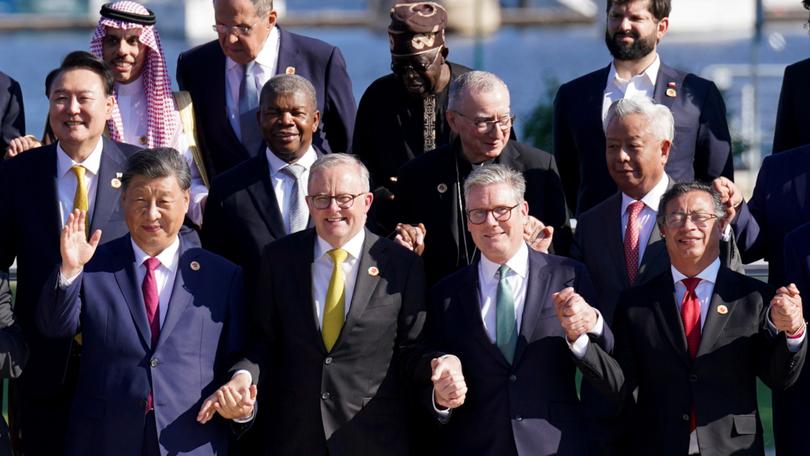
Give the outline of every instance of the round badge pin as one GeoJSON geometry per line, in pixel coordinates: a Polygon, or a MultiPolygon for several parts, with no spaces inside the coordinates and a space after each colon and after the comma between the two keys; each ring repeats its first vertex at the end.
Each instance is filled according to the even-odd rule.
{"type": "Polygon", "coordinates": [[[194,271],[198,271],[200,268],[201,267],[199,262],[196,261],[192,261],[190,264],[190,268],[194,271]]]}
{"type": "Polygon", "coordinates": [[[286,66],[285,74],[289,75],[293,75],[296,74],[296,68],[292,66],[288,66],[287,68],[286,66]]]}
{"type": "Polygon", "coordinates": [[[437,187],[437,191],[441,194],[446,193],[446,192],[448,189],[447,185],[444,183],[440,183],[437,187]]]}
{"type": "Polygon", "coordinates": [[[116,189],[120,188],[122,184],[120,179],[118,178],[113,178],[112,180],[111,178],[110,184],[112,188],[116,189]]]}
{"type": "Polygon", "coordinates": [[[380,272],[378,268],[373,266],[368,268],[368,274],[373,277],[374,277],[378,276],[380,272]]]}
{"type": "Polygon", "coordinates": [[[666,91],[666,95],[669,97],[676,97],[677,93],[675,89],[673,88],[668,88],[666,91]]]}
{"type": "Polygon", "coordinates": [[[718,305],[716,311],[717,309],[717,313],[721,315],[726,315],[728,312],[728,307],[725,305],[718,305]]]}

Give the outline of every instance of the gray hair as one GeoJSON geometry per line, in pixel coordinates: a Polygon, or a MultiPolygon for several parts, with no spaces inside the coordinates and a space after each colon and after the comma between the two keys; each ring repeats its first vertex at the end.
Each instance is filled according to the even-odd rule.
{"type": "Polygon", "coordinates": [[[611,104],[606,115],[603,125],[605,132],[614,119],[622,119],[632,114],[638,114],[643,116],[647,121],[648,131],[654,135],[658,140],[666,140],[670,142],[674,141],[674,119],[672,114],[668,107],[656,103],[648,97],[644,96],[638,96],[619,99],[611,104]]]}
{"type": "Polygon", "coordinates": [[[324,155],[315,161],[311,167],[309,172],[308,187],[311,182],[314,175],[321,171],[343,165],[356,167],[358,171],[361,182],[361,188],[362,192],[370,192],[370,178],[368,169],[362,162],[352,155],[344,153],[332,153],[324,155]]]}
{"type": "Polygon", "coordinates": [[[140,150],[128,158],[122,178],[122,190],[126,191],[132,179],[136,176],[141,176],[152,179],[161,178],[172,176],[176,177],[179,187],[183,190],[189,190],[191,183],[191,176],[188,164],[178,151],[172,148],[157,148],[153,149],[146,149],[140,150]]]}
{"type": "Polygon", "coordinates": [[[448,110],[456,111],[467,93],[475,93],[490,92],[501,87],[508,91],[508,88],[502,79],[493,73],[482,71],[472,71],[462,74],[457,77],[451,82],[449,87],[448,110]]]}
{"type": "Polygon", "coordinates": [[[676,184],[668,190],[661,196],[657,219],[659,226],[663,225],[667,205],[674,199],[678,197],[694,191],[705,192],[711,197],[713,205],[713,214],[720,220],[724,219],[726,215],[725,207],[721,201],[719,193],[712,186],[699,182],[687,182],[676,184]]]}
{"type": "Polygon", "coordinates": [[[257,16],[261,17],[273,10],[273,0],[251,0],[256,12],[257,16]]]}
{"type": "Polygon", "coordinates": [[[263,105],[267,98],[274,95],[283,94],[301,93],[306,96],[307,100],[313,109],[317,109],[317,98],[315,89],[311,82],[302,76],[296,75],[281,74],[270,78],[264,85],[261,91],[260,100],[260,105],[263,105]]]}
{"type": "Polygon", "coordinates": [[[468,202],[470,192],[473,187],[482,187],[490,185],[505,184],[511,189],[515,202],[520,203],[524,201],[524,196],[526,189],[526,182],[522,173],[504,165],[498,164],[490,164],[481,166],[474,170],[467,178],[464,183],[464,194],[465,202],[468,202]]]}

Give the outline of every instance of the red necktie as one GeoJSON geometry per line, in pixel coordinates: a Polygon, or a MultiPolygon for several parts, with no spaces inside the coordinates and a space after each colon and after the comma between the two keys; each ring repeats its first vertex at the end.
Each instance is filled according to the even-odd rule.
{"type": "MultiPolygon", "coordinates": [[[[686,278],[682,280],[687,289],[681,305],[681,316],[687,341],[688,351],[693,361],[696,357],[701,337],[700,318],[701,312],[699,300],[695,290],[701,279],[693,277],[691,278],[686,278]]],[[[693,405],[691,414],[690,425],[690,432],[696,428],[696,419],[695,410],[693,405]]]]}
{"type": "Polygon", "coordinates": [[[624,239],[624,252],[627,272],[630,285],[634,284],[637,276],[639,263],[639,248],[640,228],[638,222],[638,217],[645,204],[640,201],[635,201],[627,207],[628,217],[628,222],[626,228],[624,239]]]}
{"type": "MultiPolygon", "coordinates": [[[[142,289],[147,319],[150,328],[151,336],[151,345],[154,351],[160,332],[159,299],[156,281],[154,272],[160,263],[157,258],[151,257],[143,262],[146,268],[146,273],[142,285],[142,289]]],[[[153,398],[151,390],[147,397],[146,412],[153,410],[153,398]]]]}

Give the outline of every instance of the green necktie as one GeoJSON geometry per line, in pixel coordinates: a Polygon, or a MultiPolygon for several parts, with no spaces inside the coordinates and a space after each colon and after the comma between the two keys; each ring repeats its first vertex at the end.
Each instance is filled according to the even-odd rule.
{"type": "Polygon", "coordinates": [[[498,285],[496,299],[496,344],[510,364],[513,362],[514,355],[517,342],[517,332],[515,314],[515,304],[512,292],[506,281],[506,277],[510,269],[504,264],[499,267],[498,272],[498,285]]]}
{"type": "Polygon", "coordinates": [[[322,327],[322,335],[327,351],[331,351],[338,337],[343,325],[345,314],[345,278],[341,266],[348,256],[348,252],[342,249],[332,249],[328,253],[333,263],[332,273],[328,287],[324,308],[322,327]]]}

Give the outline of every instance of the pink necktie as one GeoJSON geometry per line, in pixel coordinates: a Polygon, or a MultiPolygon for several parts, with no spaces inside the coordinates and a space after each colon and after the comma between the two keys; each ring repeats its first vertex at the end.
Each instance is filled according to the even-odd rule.
{"type": "MultiPolygon", "coordinates": [[[[681,316],[687,341],[687,345],[690,356],[693,361],[696,357],[701,338],[700,317],[701,312],[699,300],[695,290],[701,279],[693,277],[691,278],[686,278],[682,280],[687,289],[682,302],[681,309],[681,316]]],[[[690,432],[696,428],[696,417],[693,403],[690,422],[690,432]]]]}
{"type": "MultiPolygon", "coordinates": [[[[154,351],[160,332],[159,301],[157,286],[154,272],[160,263],[157,258],[151,257],[144,261],[146,272],[142,285],[142,289],[147,319],[150,328],[151,336],[151,346],[154,351]]],[[[153,410],[153,398],[151,390],[147,395],[146,412],[153,410]]]]}
{"type": "Polygon", "coordinates": [[[638,222],[638,217],[645,204],[640,201],[635,201],[629,205],[627,209],[628,215],[628,222],[626,228],[624,239],[624,252],[627,272],[630,285],[633,285],[637,276],[639,264],[639,251],[640,228],[638,222]]]}

